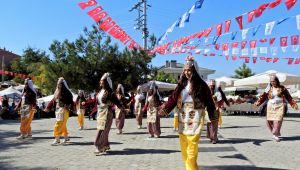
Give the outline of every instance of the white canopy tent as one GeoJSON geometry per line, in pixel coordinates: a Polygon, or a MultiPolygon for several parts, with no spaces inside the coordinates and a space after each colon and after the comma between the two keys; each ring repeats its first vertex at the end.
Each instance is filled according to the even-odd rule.
{"type": "Polygon", "coordinates": [[[299,90],[296,92],[291,94],[291,95],[293,98],[297,98],[300,99],[300,90],[299,90]]]}
{"type": "MultiPolygon", "coordinates": [[[[173,84],[159,81],[154,81],[158,87],[159,89],[159,91],[167,91],[174,90],[176,88],[177,84],[173,84]]],[[[144,92],[146,92],[148,89],[150,85],[150,84],[152,81],[145,83],[141,85],[144,92]]]]}
{"type": "Polygon", "coordinates": [[[223,85],[224,83],[225,87],[230,87],[234,85],[234,81],[239,80],[235,78],[228,77],[222,76],[224,77],[215,78],[216,83],[219,84],[223,85]]]}
{"type": "Polygon", "coordinates": [[[238,86],[236,87],[226,87],[224,90],[224,92],[241,91],[254,90],[258,89],[257,88],[252,86],[238,86]]]}
{"type": "MultiPolygon", "coordinates": [[[[54,95],[51,95],[47,96],[37,99],[38,105],[41,105],[44,101],[46,105],[53,99],[54,95]]],[[[73,97],[73,101],[75,101],[76,100],[78,95],[77,94],[73,94],[72,92],[73,97]]]]}
{"type": "MultiPolygon", "coordinates": [[[[13,87],[17,90],[22,91],[24,89],[25,85],[20,85],[13,87]]],[[[35,85],[33,85],[35,89],[39,89],[39,87],[35,85]]]]}
{"type": "Polygon", "coordinates": [[[279,81],[284,85],[300,84],[300,76],[286,73],[279,72],[275,70],[270,70],[265,72],[264,72],[253,76],[242,79],[237,80],[234,82],[234,86],[253,86],[266,87],[266,86],[270,81],[270,75],[276,75],[279,79],[279,81]]]}
{"type": "Polygon", "coordinates": [[[8,87],[7,89],[0,91],[0,96],[5,96],[5,95],[9,98],[21,98],[22,94],[22,93],[17,90],[13,87],[11,86],[12,87],[8,87]]]}

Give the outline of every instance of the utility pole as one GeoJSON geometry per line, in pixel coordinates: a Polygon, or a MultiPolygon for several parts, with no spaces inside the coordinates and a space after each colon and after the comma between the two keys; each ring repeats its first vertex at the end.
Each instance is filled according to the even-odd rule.
{"type": "Polygon", "coordinates": [[[147,0],[140,0],[139,2],[132,7],[129,11],[132,12],[133,10],[137,10],[138,12],[138,18],[134,21],[137,21],[136,26],[134,28],[141,31],[143,35],[143,44],[144,50],[147,50],[147,39],[149,35],[148,29],[147,26],[147,8],[152,6],[148,5],[147,4],[147,0]],[[140,9],[143,8],[143,10],[140,9]],[[140,14],[143,13],[142,15],[140,14]]]}
{"type": "MultiPolygon", "coordinates": [[[[2,65],[2,70],[4,70],[4,56],[2,56],[2,64],[1,67],[2,65]]],[[[4,74],[2,74],[2,85],[4,82],[4,74]]]]}

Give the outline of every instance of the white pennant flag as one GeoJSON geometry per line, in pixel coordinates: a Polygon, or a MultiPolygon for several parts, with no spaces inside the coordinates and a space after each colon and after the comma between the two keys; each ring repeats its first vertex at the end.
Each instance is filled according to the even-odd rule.
{"type": "Polygon", "coordinates": [[[268,48],[266,47],[260,47],[260,53],[263,54],[267,54],[268,52],[268,48]]]}
{"type": "Polygon", "coordinates": [[[225,50],[227,51],[223,51],[223,55],[226,55],[224,56],[229,55],[229,50],[225,50]]]}
{"type": "Polygon", "coordinates": [[[190,15],[192,13],[194,13],[195,9],[195,5],[193,5],[189,11],[190,15]]]}
{"type": "Polygon", "coordinates": [[[173,32],[174,29],[177,23],[177,21],[175,21],[170,28],[168,28],[166,32],[173,32]]]}
{"type": "Polygon", "coordinates": [[[245,56],[249,55],[249,51],[248,48],[245,48],[241,50],[242,55],[245,56]]]}
{"type": "Polygon", "coordinates": [[[243,29],[242,32],[242,38],[243,40],[246,39],[248,31],[250,30],[248,29],[243,29]]]}
{"type": "Polygon", "coordinates": [[[204,53],[207,54],[210,50],[211,49],[204,49],[204,53]]]}
{"type": "Polygon", "coordinates": [[[265,35],[271,35],[272,33],[273,27],[274,29],[275,21],[271,21],[273,22],[266,23],[265,30],[265,35]]]}
{"type": "Polygon", "coordinates": [[[272,56],[276,56],[278,51],[278,47],[270,47],[270,49],[272,56]]]}
{"type": "Polygon", "coordinates": [[[195,49],[194,53],[196,54],[200,54],[201,53],[201,49],[195,49]]]}
{"type": "Polygon", "coordinates": [[[184,27],[185,23],[185,19],[186,20],[188,16],[188,12],[186,12],[186,14],[185,12],[181,18],[179,26],[180,28],[184,27]]]}
{"type": "Polygon", "coordinates": [[[280,48],[283,50],[281,51],[285,53],[288,46],[285,46],[280,48]]]}
{"type": "Polygon", "coordinates": [[[257,56],[258,52],[257,48],[251,48],[251,52],[252,56],[257,56]]]}
{"type": "Polygon", "coordinates": [[[239,53],[239,48],[232,48],[232,54],[234,55],[238,55],[239,53]]]}
{"type": "Polygon", "coordinates": [[[205,44],[208,43],[209,39],[210,38],[205,38],[205,44]]]}
{"type": "Polygon", "coordinates": [[[292,50],[293,52],[297,52],[299,48],[299,45],[292,45],[292,50]]]}
{"type": "Polygon", "coordinates": [[[300,30],[300,15],[297,15],[296,17],[297,29],[300,30]]]}

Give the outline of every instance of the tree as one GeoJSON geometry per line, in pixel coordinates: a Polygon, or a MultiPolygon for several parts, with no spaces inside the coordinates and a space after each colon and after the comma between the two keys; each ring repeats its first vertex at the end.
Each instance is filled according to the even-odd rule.
{"type": "Polygon", "coordinates": [[[177,83],[177,82],[176,78],[172,75],[159,70],[156,68],[153,69],[153,70],[151,79],[154,80],[165,82],[170,83],[177,83]]]}
{"type": "Polygon", "coordinates": [[[253,71],[248,67],[247,67],[245,63],[243,63],[242,66],[235,70],[235,75],[231,77],[240,79],[248,77],[255,75],[256,74],[251,72],[253,71]]]}

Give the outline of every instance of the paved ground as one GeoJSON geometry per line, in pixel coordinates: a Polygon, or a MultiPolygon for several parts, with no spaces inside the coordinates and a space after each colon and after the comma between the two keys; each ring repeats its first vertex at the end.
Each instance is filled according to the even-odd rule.
{"type": "MultiPolygon", "coordinates": [[[[114,123],[110,134],[111,150],[106,156],[94,156],[93,152],[94,150],[93,142],[95,134],[95,121],[86,120],[86,125],[85,130],[81,131],[77,130],[77,124],[75,116],[69,119],[68,126],[71,137],[71,144],[64,146],[49,146],[53,139],[52,135],[52,131],[55,119],[46,119],[34,120],[32,125],[34,138],[33,140],[19,141],[14,138],[18,135],[19,121],[8,121],[0,120],[0,169],[88,169],[115,170],[119,169],[126,170],[184,170],[183,163],[179,148],[179,142],[177,134],[172,129],[172,118],[163,118],[161,122],[162,128],[162,137],[158,139],[148,139],[147,129],[136,129],[135,123],[135,119],[127,119],[126,122],[123,135],[117,135],[114,123]]],[[[300,117],[294,117],[287,118],[283,125],[282,132],[283,137],[280,143],[273,141],[270,134],[266,128],[264,118],[260,117],[232,116],[225,116],[223,126],[219,132],[220,143],[215,145],[209,143],[205,136],[204,130],[199,146],[199,154],[198,163],[202,170],[210,170],[215,169],[224,170],[231,169],[242,170],[263,169],[267,170],[288,169],[300,169],[300,117]]]]}

